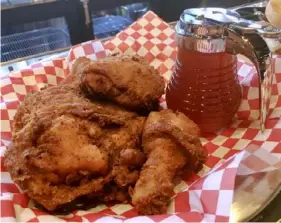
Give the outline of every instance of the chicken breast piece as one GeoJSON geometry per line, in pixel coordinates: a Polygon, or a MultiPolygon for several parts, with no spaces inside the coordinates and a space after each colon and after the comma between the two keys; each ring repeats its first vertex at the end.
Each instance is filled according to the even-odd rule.
{"type": "MultiPolygon", "coordinates": [[[[66,84],[48,88],[38,92],[27,95],[24,102],[20,105],[14,118],[13,135],[12,144],[6,152],[5,164],[12,178],[28,196],[48,210],[52,211],[82,196],[100,196],[104,193],[104,186],[115,181],[114,167],[118,166],[126,169],[130,165],[119,162],[121,151],[129,148],[140,152],[140,140],[145,119],[144,117],[139,117],[136,113],[127,111],[119,106],[104,102],[91,101],[82,95],[75,78],[66,84]]],[[[121,191],[126,191],[132,183],[132,178],[129,176],[120,183],[123,187],[121,191]]]]}

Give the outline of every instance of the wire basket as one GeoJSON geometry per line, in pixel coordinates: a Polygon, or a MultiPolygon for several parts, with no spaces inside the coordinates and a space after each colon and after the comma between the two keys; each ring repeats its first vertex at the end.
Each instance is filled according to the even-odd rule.
{"type": "Polygon", "coordinates": [[[69,34],[63,29],[57,28],[44,28],[42,29],[38,29],[26,32],[20,33],[4,36],[1,39],[1,62],[12,60],[18,58],[25,57],[42,53],[55,50],[61,48],[63,48],[71,46],[69,34]]]}

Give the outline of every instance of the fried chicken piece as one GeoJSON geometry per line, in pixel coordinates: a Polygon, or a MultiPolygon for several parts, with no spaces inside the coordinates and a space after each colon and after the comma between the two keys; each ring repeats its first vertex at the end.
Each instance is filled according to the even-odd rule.
{"type": "Polygon", "coordinates": [[[145,160],[145,156],[141,150],[140,135],[142,135],[143,128],[145,119],[142,117],[140,117],[136,119],[136,121],[130,122],[130,126],[126,128],[120,128],[119,130],[109,129],[107,133],[104,137],[102,141],[102,147],[109,153],[110,173],[107,177],[114,181],[116,185],[120,188],[124,188],[136,183],[138,178],[139,172],[145,160]],[[133,158],[133,154],[135,155],[133,158]]]}
{"type": "Polygon", "coordinates": [[[120,188],[113,184],[109,184],[107,185],[106,185],[104,190],[103,193],[97,198],[102,202],[107,203],[114,202],[118,202],[127,203],[130,198],[130,196],[127,188],[124,188],[120,189],[120,188]]]}
{"type": "Polygon", "coordinates": [[[129,109],[140,112],[148,112],[158,108],[158,100],[164,92],[164,81],[157,71],[146,62],[143,58],[135,56],[130,57],[128,56],[117,56],[115,57],[109,57],[102,60],[86,62],[86,59],[81,59],[75,67],[74,72],[81,80],[82,89],[89,95],[113,101],[129,109]],[[84,66],[84,69],[80,68],[84,66]]]}
{"type": "Polygon", "coordinates": [[[148,157],[147,161],[144,165],[137,182],[132,195],[132,202],[139,213],[148,215],[155,214],[161,214],[166,212],[169,201],[173,195],[173,179],[188,163],[188,168],[194,171],[199,171],[206,159],[207,155],[206,151],[203,149],[199,137],[200,132],[197,125],[183,114],[179,112],[174,113],[170,110],[164,110],[160,112],[151,112],[145,124],[142,141],[144,150],[148,157]]]}
{"type": "MultiPolygon", "coordinates": [[[[101,175],[105,175],[107,173],[108,165],[108,156],[106,152],[101,150],[93,143],[101,136],[101,128],[96,124],[86,120],[82,120],[78,118],[64,115],[52,120],[51,126],[47,126],[40,122],[36,124],[31,122],[30,125],[40,129],[46,129],[38,138],[33,139],[35,146],[32,150],[25,151],[24,158],[31,166],[50,172],[54,172],[62,176],[70,174],[80,170],[87,171],[101,175]]],[[[19,140],[24,140],[19,133],[19,140]]],[[[24,132],[28,129],[24,129],[24,131],[20,131],[20,133],[24,132]]]]}
{"type": "Polygon", "coordinates": [[[125,149],[120,152],[120,164],[128,166],[142,167],[145,161],[145,155],[141,152],[138,150],[133,149],[129,148],[127,149],[125,149]]]}
{"type": "Polygon", "coordinates": [[[99,196],[111,175],[115,165],[120,164],[111,161],[119,159],[122,149],[132,149],[141,152],[139,143],[145,118],[139,117],[136,113],[127,111],[121,107],[108,103],[91,101],[83,96],[78,87],[76,77],[62,85],[48,88],[38,92],[27,95],[24,102],[20,105],[14,118],[12,145],[6,152],[5,164],[12,178],[28,196],[46,208],[51,211],[84,195],[99,196]]]}
{"type": "Polygon", "coordinates": [[[119,106],[104,102],[99,101],[92,101],[84,97],[81,93],[77,85],[73,84],[66,84],[48,88],[39,92],[32,92],[28,94],[25,98],[24,102],[20,105],[15,115],[13,123],[14,124],[13,133],[17,132],[21,128],[31,120],[32,115],[36,113],[41,116],[40,118],[44,119],[44,122],[50,121],[53,117],[57,117],[63,114],[72,114],[76,116],[81,118],[85,118],[89,120],[95,120],[100,122],[109,123],[114,123],[117,125],[121,125],[125,123],[129,120],[136,118],[138,116],[136,113],[127,111],[119,106]]]}
{"type": "Polygon", "coordinates": [[[123,188],[135,185],[139,177],[139,173],[146,159],[144,153],[139,150],[134,149],[130,148],[126,148],[126,149],[121,150],[118,157],[114,159],[114,165],[112,169],[111,176],[114,180],[115,184],[120,188],[123,188]]]}
{"type": "Polygon", "coordinates": [[[139,170],[131,170],[126,166],[121,165],[117,165],[113,168],[112,175],[117,186],[120,188],[129,187],[127,186],[133,185],[136,183],[139,177],[139,170]]]}

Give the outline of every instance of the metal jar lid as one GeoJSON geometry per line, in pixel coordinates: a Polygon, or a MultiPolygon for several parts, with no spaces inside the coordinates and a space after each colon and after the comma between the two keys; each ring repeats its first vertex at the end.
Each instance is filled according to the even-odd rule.
{"type": "Polygon", "coordinates": [[[226,29],[229,25],[238,21],[240,17],[238,13],[228,10],[221,8],[192,8],[184,11],[181,16],[175,28],[177,33],[176,38],[176,42],[178,46],[190,51],[194,51],[204,53],[212,53],[225,52],[226,48],[226,41],[227,33],[226,29]]]}
{"type": "Polygon", "coordinates": [[[228,10],[220,8],[191,8],[193,9],[188,9],[183,12],[176,27],[177,34],[185,36],[190,36],[202,38],[214,38],[226,35],[224,31],[226,26],[230,24],[235,23],[239,20],[240,16],[238,13],[228,10]]]}

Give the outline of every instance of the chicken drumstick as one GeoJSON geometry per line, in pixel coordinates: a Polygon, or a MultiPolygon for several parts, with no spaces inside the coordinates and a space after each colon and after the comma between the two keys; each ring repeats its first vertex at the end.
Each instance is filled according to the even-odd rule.
{"type": "Polygon", "coordinates": [[[199,171],[202,167],[207,155],[206,151],[202,147],[199,137],[200,130],[197,125],[183,114],[179,112],[175,113],[170,110],[164,110],[160,112],[151,112],[145,124],[142,142],[144,150],[148,157],[148,158],[142,169],[139,180],[137,182],[132,195],[132,202],[139,213],[148,215],[153,214],[160,214],[166,212],[169,201],[173,194],[173,179],[177,173],[182,170],[185,166],[194,171],[199,171]]]}

